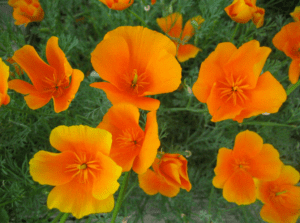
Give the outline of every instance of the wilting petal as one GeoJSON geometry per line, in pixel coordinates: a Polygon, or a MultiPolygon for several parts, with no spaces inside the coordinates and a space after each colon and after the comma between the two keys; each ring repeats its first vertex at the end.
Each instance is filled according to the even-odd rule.
{"type": "Polygon", "coordinates": [[[216,175],[213,179],[213,185],[218,188],[223,188],[226,182],[234,172],[233,165],[234,159],[233,161],[232,150],[230,149],[224,148],[220,148],[218,153],[217,160],[217,164],[214,170],[214,171],[216,175]]]}
{"type": "Polygon", "coordinates": [[[256,7],[256,10],[253,14],[252,22],[253,20],[253,22],[256,26],[256,28],[259,28],[263,26],[264,21],[265,9],[258,7],[256,7]]]}
{"type": "Polygon", "coordinates": [[[55,72],[54,68],[51,67],[44,62],[39,56],[33,47],[29,45],[25,45],[25,46],[15,52],[12,58],[24,69],[27,74],[35,87],[38,91],[43,91],[44,85],[44,78],[41,78],[41,75],[48,78],[53,79],[53,75],[55,72]]]}
{"type": "Polygon", "coordinates": [[[224,9],[230,18],[236,22],[241,23],[247,23],[252,17],[252,15],[255,11],[255,9],[254,5],[250,6],[243,0],[234,0],[232,4],[228,6],[224,9]]]}
{"type": "Polygon", "coordinates": [[[86,215],[97,213],[109,212],[113,210],[114,204],[114,199],[112,194],[107,198],[103,200],[99,200],[92,196],[92,183],[79,183],[77,179],[73,179],[73,180],[66,184],[57,186],[49,193],[47,201],[47,205],[49,209],[56,208],[62,212],[71,213],[77,218],[81,218],[86,215]]]}
{"type": "Polygon", "coordinates": [[[107,199],[110,195],[115,193],[118,189],[119,188],[119,184],[116,180],[121,176],[122,170],[122,168],[115,163],[112,159],[106,156],[101,153],[97,153],[97,159],[101,165],[101,167],[99,171],[98,169],[95,175],[96,179],[95,178],[92,190],[92,193],[95,198],[101,200],[107,199]]]}
{"type": "Polygon", "coordinates": [[[123,103],[127,103],[135,105],[135,106],[144,110],[156,110],[159,108],[160,102],[159,100],[151,98],[134,96],[126,92],[122,91],[120,91],[115,87],[112,84],[103,82],[96,82],[89,85],[92,87],[98,88],[103,90],[104,91],[105,91],[107,97],[111,102],[113,104],[123,103]]]}
{"type": "Polygon", "coordinates": [[[74,164],[74,159],[76,160],[75,153],[70,151],[66,151],[62,153],[53,153],[45,151],[40,151],[36,153],[29,163],[30,167],[30,173],[33,179],[41,184],[46,184],[54,186],[59,185],[65,184],[71,181],[73,173],[68,172],[67,166],[74,164]]]}
{"type": "Polygon", "coordinates": [[[250,174],[243,170],[238,170],[227,180],[224,186],[223,191],[223,195],[225,199],[229,202],[234,202],[238,204],[239,205],[247,205],[252,203],[255,202],[256,198],[255,191],[255,185],[253,180],[250,174]]]}
{"type": "Polygon", "coordinates": [[[224,78],[225,74],[222,67],[227,63],[231,56],[237,49],[232,43],[227,42],[225,43],[220,43],[212,53],[205,60],[201,65],[198,78],[194,85],[192,89],[195,96],[200,102],[206,103],[209,96],[211,92],[212,87],[216,81],[224,78]]]}
{"type": "Polygon", "coordinates": [[[156,118],[156,111],[152,111],[154,112],[149,112],[147,115],[147,119],[145,129],[145,136],[143,144],[140,151],[135,160],[133,164],[133,169],[136,173],[141,174],[145,172],[151,165],[154,162],[157,152],[158,147],[159,149],[160,143],[158,135],[158,126],[156,118]]]}
{"type": "MultiPolygon", "coordinates": [[[[241,132],[236,136],[233,151],[233,155],[236,157],[243,157],[252,158],[258,156],[261,151],[263,147],[263,139],[256,133],[252,131],[247,130],[242,132],[241,132]]],[[[279,155],[277,151],[273,152],[277,155],[279,155]]]]}
{"type": "Polygon", "coordinates": [[[179,45],[177,56],[178,60],[181,62],[187,61],[188,59],[196,57],[196,56],[200,50],[201,49],[190,44],[186,44],[184,45],[179,45]]]}
{"type": "Polygon", "coordinates": [[[199,14],[198,16],[196,16],[188,20],[185,25],[181,36],[181,40],[184,40],[186,42],[195,34],[195,30],[191,22],[193,21],[198,27],[199,30],[201,24],[205,21],[199,14]]]}
{"type": "Polygon", "coordinates": [[[73,71],[72,68],[66,58],[64,53],[60,48],[58,44],[58,38],[54,36],[53,36],[48,40],[46,48],[46,54],[47,60],[50,66],[54,68],[55,68],[57,77],[60,80],[64,78],[65,76],[68,77],[71,75],[73,71]]]}
{"type": "Polygon", "coordinates": [[[182,16],[180,13],[176,12],[172,14],[171,14],[166,17],[161,18],[157,18],[156,20],[160,28],[171,37],[179,38],[181,34],[182,28],[182,16]]]}
{"type": "Polygon", "coordinates": [[[105,155],[109,156],[112,140],[112,136],[108,131],[96,128],[92,128],[87,126],[78,125],[80,126],[69,126],[71,127],[63,126],[59,126],[53,129],[50,135],[50,142],[52,146],[58,150],[63,152],[68,150],[73,151],[79,154],[83,152],[87,153],[91,153],[100,152],[105,155]]]}
{"type": "Polygon", "coordinates": [[[70,85],[66,88],[63,91],[62,95],[58,97],[53,97],[54,103],[54,109],[56,113],[58,113],[67,109],[68,109],[69,106],[71,102],[74,98],[79,88],[80,84],[83,80],[84,79],[84,75],[80,70],[74,69],[72,70],[72,79],[70,85]]]}
{"type": "Polygon", "coordinates": [[[299,81],[300,71],[300,59],[294,59],[296,60],[292,60],[292,61],[289,68],[289,79],[293,85],[294,84],[297,83],[298,79],[299,81]]]}
{"type": "MultiPolygon", "coordinates": [[[[277,150],[270,144],[263,144],[262,149],[259,154],[252,159],[251,160],[249,165],[252,167],[249,169],[249,173],[254,177],[263,180],[274,180],[279,177],[280,171],[281,173],[282,163],[279,158],[279,154],[277,150]]],[[[248,141],[248,144],[251,144],[251,142],[248,141]]]]}

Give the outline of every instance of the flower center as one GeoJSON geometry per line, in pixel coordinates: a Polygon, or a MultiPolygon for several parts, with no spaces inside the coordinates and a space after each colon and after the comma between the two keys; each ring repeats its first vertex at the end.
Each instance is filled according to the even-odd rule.
{"type": "Polygon", "coordinates": [[[234,105],[238,104],[236,103],[243,104],[245,100],[248,100],[248,96],[247,98],[245,90],[246,89],[250,86],[249,85],[244,83],[245,78],[243,78],[240,76],[238,76],[235,80],[232,74],[231,75],[231,76],[225,78],[225,81],[220,81],[218,82],[222,85],[219,88],[221,97],[219,98],[226,98],[226,102],[231,101],[232,101],[233,105],[234,105]]]}
{"type": "Polygon", "coordinates": [[[47,77],[44,80],[46,87],[44,87],[44,91],[45,93],[49,93],[50,92],[54,98],[56,98],[62,95],[65,89],[69,87],[69,82],[68,78],[60,79],[58,79],[56,74],[53,74],[53,79],[51,79],[47,77]]]}
{"type": "Polygon", "coordinates": [[[145,73],[139,74],[138,73],[136,69],[133,69],[132,73],[130,73],[129,75],[127,74],[122,78],[124,79],[126,83],[129,88],[129,92],[130,91],[134,94],[138,95],[143,93],[141,92],[145,90],[145,86],[149,84],[146,80],[146,76],[145,73]]]}
{"type": "Polygon", "coordinates": [[[247,171],[251,168],[250,167],[248,162],[244,160],[236,159],[234,164],[234,168],[236,171],[239,170],[243,170],[247,171]]]}
{"type": "Polygon", "coordinates": [[[87,157],[85,153],[78,155],[75,152],[76,158],[74,164],[69,165],[66,167],[68,172],[72,172],[73,173],[72,178],[77,177],[79,182],[82,183],[87,183],[92,177],[92,180],[95,176],[95,171],[99,170],[100,168],[99,162],[91,159],[87,157]]]}
{"type": "Polygon", "coordinates": [[[130,148],[134,150],[139,150],[141,147],[143,143],[144,137],[144,133],[142,130],[138,129],[129,128],[122,131],[122,133],[118,136],[116,140],[121,148],[130,148]]]}

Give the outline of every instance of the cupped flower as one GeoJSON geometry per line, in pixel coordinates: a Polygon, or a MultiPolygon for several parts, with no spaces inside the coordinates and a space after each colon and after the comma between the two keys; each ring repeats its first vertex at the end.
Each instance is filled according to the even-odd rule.
{"type": "Polygon", "coordinates": [[[37,109],[42,107],[48,103],[53,97],[54,105],[54,109],[56,113],[66,110],[69,106],[79,88],[81,82],[84,78],[84,74],[80,70],[72,69],[63,52],[58,45],[58,38],[53,36],[48,40],[46,48],[46,55],[49,65],[44,62],[39,56],[33,47],[29,45],[26,45],[15,52],[12,58],[16,61],[27,74],[33,84],[31,84],[19,79],[14,79],[8,83],[9,88],[26,95],[24,98],[30,109],[37,109]],[[70,81],[70,76],[73,79],[70,81]]]}
{"type": "Polygon", "coordinates": [[[117,164],[123,168],[123,172],[129,171],[132,168],[136,173],[141,174],[145,172],[152,164],[156,156],[160,143],[158,135],[158,127],[156,119],[156,111],[148,112],[145,130],[143,131],[139,125],[139,118],[140,114],[138,108],[130,104],[118,104],[112,106],[104,116],[102,122],[96,127],[109,131],[112,135],[112,141],[113,139],[110,156],[117,164]]]}
{"type": "Polygon", "coordinates": [[[95,70],[101,78],[109,82],[100,82],[92,83],[90,86],[104,90],[108,99],[114,104],[121,103],[129,103],[145,110],[157,110],[161,101],[144,96],[171,92],[177,89],[181,82],[181,68],[175,57],[176,51],[175,45],[165,36],[159,33],[140,26],[135,27],[123,26],[107,33],[104,38],[97,46],[91,55],[91,62],[95,70]]]}
{"type": "Polygon", "coordinates": [[[211,121],[215,122],[227,119],[232,119],[242,123],[244,118],[248,118],[254,116],[264,113],[276,113],[282,104],[286,99],[286,92],[280,83],[268,71],[260,75],[265,62],[271,50],[269,47],[260,47],[258,41],[253,40],[244,44],[238,49],[231,43],[227,42],[218,44],[217,48],[208,57],[201,65],[198,78],[192,89],[195,96],[200,102],[207,103],[209,112],[212,116],[211,121]]]}
{"type": "Polygon", "coordinates": [[[44,151],[40,151],[36,153],[29,163],[30,167],[30,173],[34,181],[44,184],[55,186],[48,195],[47,203],[48,209],[57,208],[62,212],[71,213],[77,218],[82,218],[82,217],[93,213],[110,212],[114,206],[114,199],[113,195],[119,187],[117,180],[120,176],[122,172],[122,168],[117,165],[109,156],[112,142],[112,137],[110,133],[104,130],[81,125],[79,126],[59,126],[52,130],[50,137],[50,142],[53,147],[62,153],[55,153],[44,151]]]}
{"type": "Polygon", "coordinates": [[[104,4],[109,8],[115,10],[123,10],[127,8],[133,4],[134,2],[134,0],[98,0],[100,1],[104,4]]]}
{"type": "Polygon", "coordinates": [[[199,29],[201,25],[205,20],[199,15],[194,17],[190,19],[186,22],[183,31],[182,28],[182,14],[181,14],[177,12],[174,13],[169,15],[165,17],[156,19],[157,23],[162,30],[170,37],[176,46],[177,50],[177,54],[176,55],[179,61],[182,62],[195,57],[201,49],[191,44],[187,44],[187,43],[191,37],[195,35],[195,30],[193,24],[199,29]]]}
{"type": "Polygon", "coordinates": [[[176,196],[179,192],[180,188],[190,191],[192,186],[189,180],[187,170],[187,161],[182,155],[178,154],[171,154],[165,153],[160,159],[156,158],[152,165],[153,170],[148,169],[145,173],[138,176],[139,180],[139,184],[142,190],[149,195],[153,195],[159,193],[163,195],[168,197],[172,197],[176,196]]]}
{"type": "Polygon", "coordinates": [[[15,22],[16,25],[20,25],[25,24],[25,28],[30,22],[38,22],[43,20],[44,16],[44,12],[39,2],[39,0],[8,0],[8,4],[13,7],[14,11],[13,12],[13,16],[16,21],[15,22]]]}
{"type": "Polygon", "coordinates": [[[9,68],[2,60],[2,58],[0,58],[0,108],[2,105],[6,105],[10,102],[10,98],[8,94],[7,95],[8,86],[9,68]]]}
{"type": "Polygon", "coordinates": [[[282,51],[289,57],[293,60],[289,68],[289,80],[290,80],[292,84],[294,84],[298,81],[300,74],[300,21],[296,22],[293,22],[286,25],[275,35],[272,41],[274,45],[278,50],[282,51]]]}
{"type": "Polygon", "coordinates": [[[300,21],[300,6],[296,6],[298,7],[295,7],[294,11],[291,13],[290,14],[293,18],[295,22],[296,22],[300,21]]]}
{"type": "Polygon", "coordinates": [[[240,23],[246,23],[250,20],[252,19],[253,23],[255,24],[257,28],[259,28],[263,25],[264,19],[265,10],[256,6],[256,0],[234,0],[231,5],[228,6],[224,9],[229,17],[234,21],[240,23]]]}
{"type": "Polygon", "coordinates": [[[296,169],[291,166],[282,166],[281,172],[279,176],[276,180],[272,181],[257,181],[257,196],[264,204],[261,210],[260,214],[263,220],[267,222],[278,223],[296,223],[298,218],[300,215],[300,187],[295,186],[299,181],[300,177],[299,173],[296,169]]]}
{"type": "Polygon", "coordinates": [[[255,202],[256,196],[254,178],[267,181],[268,180],[275,180],[280,174],[282,163],[279,158],[279,153],[271,144],[263,144],[263,140],[257,133],[247,130],[242,132],[241,132],[236,136],[235,143],[233,150],[226,148],[220,148],[217,157],[217,164],[214,170],[216,175],[213,179],[213,184],[215,187],[223,189],[223,197],[229,202],[234,202],[240,205],[246,205],[255,202]]]}

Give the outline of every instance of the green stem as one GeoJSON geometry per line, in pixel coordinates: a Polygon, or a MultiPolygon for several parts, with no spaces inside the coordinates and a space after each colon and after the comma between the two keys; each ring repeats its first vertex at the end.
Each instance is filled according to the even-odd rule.
{"type": "Polygon", "coordinates": [[[135,13],[129,9],[127,9],[130,13],[134,15],[142,24],[144,27],[147,27],[147,25],[141,17],[140,17],[135,13]]]}
{"type": "Polygon", "coordinates": [[[60,223],[65,223],[69,215],[69,213],[64,213],[61,219],[60,218],[60,223]]]}
{"type": "Polygon", "coordinates": [[[234,32],[231,38],[230,42],[233,42],[235,36],[239,26],[239,24],[238,22],[235,28],[234,32]]]}
{"type": "Polygon", "coordinates": [[[283,124],[279,123],[267,122],[251,121],[253,122],[245,122],[240,124],[245,125],[255,125],[270,126],[285,127],[290,127],[294,128],[298,127],[294,125],[283,124]]]}
{"type": "Polygon", "coordinates": [[[160,111],[171,112],[184,111],[188,111],[198,113],[202,113],[207,112],[207,109],[201,109],[185,108],[164,108],[160,109],[160,111]]]}
{"type": "Polygon", "coordinates": [[[64,213],[60,212],[51,222],[52,223],[57,223],[60,218],[61,218],[64,213]]]}
{"type": "Polygon", "coordinates": [[[114,209],[112,218],[111,223],[115,223],[116,218],[121,207],[122,203],[124,199],[125,192],[127,187],[130,174],[130,172],[125,172],[124,178],[122,183],[120,191],[118,197],[117,202],[114,209]]]}
{"type": "Polygon", "coordinates": [[[296,84],[289,86],[287,90],[286,91],[287,96],[288,95],[292,93],[290,92],[293,92],[300,84],[300,79],[296,84]]]}

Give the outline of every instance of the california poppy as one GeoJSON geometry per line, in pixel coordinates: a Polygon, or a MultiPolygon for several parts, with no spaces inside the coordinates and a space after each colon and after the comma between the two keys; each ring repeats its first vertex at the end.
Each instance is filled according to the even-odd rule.
{"type": "Polygon", "coordinates": [[[0,108],[2,104],[3,105],[7,105],[10,101],[10,98],[8,94],[7,95],[8,86],[9,68],[2,60],[2,58],[0,58],[0,108]]]}
{"type": "Polygon", "coordinates": [[[151,4],[154,5],[156,2],[156,0],[151,0],[151,4]]]}
{"type": "Polygon", "coordinates": [[[181,188],[190,191],[192,187],[188,177],[187,168],[187,161],[182,155],[178,154],[173,154],[165,153],[160,159],[156,158],[152,165],[153,171],[148,169],[146,173],[139,175],[139,183],[140,187],[144,190],[144,192],[150,195],[153,195],[157,193],[161,193],[163,195],[168,197],[172,197],[176,196],[179,192],[181,188]]]}
{"type": "Polygon", "coordinates": [[[300,21],[300,6],[296,6],[298,7],[295,7],[294,11],[291,13],[290,14],[293,18],[295,22],[296,22],[300,21]]]}
{"type": "Polygon", "coordinates": [[[275,35],[272,41],[275,47],[280,50],[283,51],[286,55],[292,59],[292,61],[289,68],[289,80],[290,80],[292,84],[294,84],[298,81],[300,74],[300,21],[296,22],[293,22],[286,25],[275,35]]]}
{"type": "Polygon", "coordinates": [[[94,68],[101,78],[109,82],[102,82],[92,83],[90,86],[104,90],[108,98],[112,104],[123,103],[129,103],[145,110],[157,110],[161,101],[156,99],[145,97],[146,96],[175,91],[181,83],[181,67],[175,58],[176,48],[172,41],[162,34],[140,26],[135,27],[127,26],[123,26],[107,33],[104,38],[97,46],[91,55],[91,61],[94,68]]]}
{"type": "Polygon", "coordinates": [[[32,109],[37,109],[46,105],[53,97],[54,105],[54,109],[56,113],[66,110],[77,92],[80,84],[84,77],[84,75],[80,70],[72,69],[65,56],[65,55],[58,45],[58,38],[53,36],[48,40],[46,48],[46,55],[49,65],[44,62],[39,56],[33,47],[29,45],[26,45],[15,52],[12,58],[18,63],[27,74],[32,82],[32,85],[18,78],[8,82],[9,88],[26,95],[25,100],[28,106],[32,109]],[[69,79],[70,75],[72,78],[71,83],[69,79]]]}
{"type": "Polygon", "coordinates": [[[260,214],[263,220],[267,222],[278,223],[296,223],[298,218],[300,215],[300,187],[295,186],[299,181],[300,178],[299,173],[296,169],[291,166],[283,166],[281,172],[279,176],[276,180],[270,181],[257,181],[257,196],[264,204],[261,210],[260,214]]]}
{"type": "Polygon", "coordinates": [[[160,143],[158,135],[158,127],[156,119],[156,111],[148,112],[145,130],[144,132],[139,125],[139,112],[138,108],[130,104],[118,104],[112,106],[104,116],[102,122],[96,127],[109,131],[112,135],[113,140],[111,149],[110,156],[117,164],[123,168],[123,172],[128,171],[132,168],[138,174],[144,173],[152,164],[156,156],[160,143]]]}
{"type": "Polygon", "coordinates": [[[244,44],[238,49],[230,42],[219,43],[217,47],[201,65],[198,78],[192,89],[195,96],[200,102],[207,103],[208,109],[212,117],[211,121],[215,122],[227,119],[232,119],[242,123],[244,118],[248,118],[266,112],[275,114],[286,99],[286,92],[280,83],[267,71],[260,75],[265,62],[271,50],[269,47],[260,47],[258,41],[253,40],[244,44]]]}
{"type": "Polygon", "coordinates": [[[180,13],[176,12],[172,14],[171,14],[166,17],[161,18],[157,18],[156,20],[158,24],[163,31],[170,36],[172,40],[175,44],[178,49],[177,50],[177,57],[180,62],[183,62],[191,58],[194,58],[200,50],[201,49],[193,45],[187,43],[191,37],[195,34],[195,30],[192,24],[193,23],[200,28],[200,26],[204,21],[204,19],[199,15],[188,20],[185,25],[183,31],[182,28],[182,16],[180,13]]]}
{"type": "Polygon", "coordinates": [[[282,163],[279,158],[279,152],[270,144],[263,144],[263,140],[257,133],[247,130],[242,132],[241,132],[236,136],[235,143],[233,150],[225,148],[220,148],[217,157],[217,165],[214,170],[216,175],[213,179],[213,185],[218,188],[223,188],[223,197],[229,202],[234,202],[240,205],[252,204],[256,199],[254,178],[262,180],[275,180],[280,174],[282,163]]]}
{"type": "Polygon", "coordinates": [[[100,1],[104,4],[111,9],[116,10],[123,10],[127,8],[133,4],[134,2],[134,0],[98,0],[100,1]]]}
{"type": "Polygon", "coordinates": [[[13,16],[15,20],[15,24],[18,25],[25,24],[25,28],[30,22],[38,22],[43,20],[44,16],[44,12],[39,2],[39,0],[8,0],[8,4],[13,7],[14,11],[13,12],[13,16]]]}
{"type": "Polygon", "coordinates": [[[62,153],[55,153],[44,151],[40,151],[36,153],[29,163],[30,167],[30,173],[34,181],[44,184],[55,186],[48,195],[47,203],[48,209],[56,208],[63,212],[71,213],[77,218],[81,218],[92,213],[109,212],[114,208],[114,199],[113,195],[119,187],[117,180],[120,177],[122,170],[109,156],[112,140],[111,134],[104,130],[81,125],[77,126],[59,126],[52,130],[50,136],[50,142],[53,147],[62,153]]]}
{"type": "Polygon", "coordinates": [[[263,25],[264,19],[265,10],[256,6],[256,0],[234,0],[231,5],[228,6],[224,9],[230,18],[234,21],[240,23],[247,23],[251,18],[256,27],[259,28],[263,25]]]}

